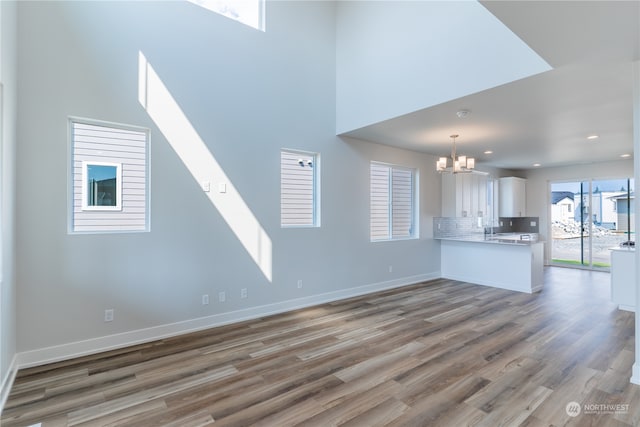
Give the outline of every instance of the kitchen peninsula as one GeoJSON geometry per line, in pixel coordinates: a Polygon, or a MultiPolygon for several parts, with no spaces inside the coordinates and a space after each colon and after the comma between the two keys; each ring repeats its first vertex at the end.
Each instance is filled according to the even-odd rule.
{"type": "MultiPolygon", "coordinates": [[[[463,281],[476,284],[529,293],[541,291],[543,282],[543,242],[538,241],[537,234],[525,233],[488,234],[459,231],[464,229],[463,219],[457,219],[456,226],[458,233],[436,232],[435,238],[441,241],[441,276],[448,279],[463,281]]],[[[443,221],[449,221],[449,218],[437,218],[433,229],[443,231],[443,221]]]]}

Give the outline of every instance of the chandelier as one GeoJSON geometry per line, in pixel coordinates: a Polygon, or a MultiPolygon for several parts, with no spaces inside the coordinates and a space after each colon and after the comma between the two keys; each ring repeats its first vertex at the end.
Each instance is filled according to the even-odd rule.
{"type": "Polygon", "coordinates": [[[451,165],[448,165],[448,157],[441,157],[436,163],[436,168],[438,172],[445,173],[468,173],[472,172],[475,166],[475,159],[470,157],[464,156],[456,157],[456,138],[460,136],[456,134],[450,136],[453,141],[451,156],[451,165]]]}

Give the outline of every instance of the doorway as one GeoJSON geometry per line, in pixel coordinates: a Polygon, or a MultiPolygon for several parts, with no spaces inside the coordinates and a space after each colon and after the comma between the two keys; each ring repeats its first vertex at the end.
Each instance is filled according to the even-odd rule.
{"type": "Polygon", "coordinates": [[[590,180],[562,182],[552,182],[550,198],[551,208],[551,265],[609,271],[611,265],[610,256],[610,248],[633,244],[634,240],[634,210],[633,206],[634,188],[633,178],[606,180],[590,180]]]}

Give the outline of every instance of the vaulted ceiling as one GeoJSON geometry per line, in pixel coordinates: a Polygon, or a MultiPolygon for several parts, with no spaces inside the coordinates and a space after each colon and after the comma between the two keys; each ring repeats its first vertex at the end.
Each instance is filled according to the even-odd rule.
{"type": "MultiPolygon", "coordinates": [[[[640,1],[484,1],[480,3],[551,66],[551,70],[353,130],[343,134],[371,141],[429,153],[440,156],[447,155],[451,147],[450,134],[458,133],[458,153],[476,157],[477,164],[510,169],[530,169],[535,163],[544,167],[612,161],[633,153],[632,90],[632,62],[640,60],[640,1]],[[469,111],[465,118],[459,118],[456,113],[461,110],[469,111]],[[586,139],[591,135],[597,135],[598,139],[586,139]]],[[[474,79],[473,73],[465,78],[474,79]]]]}

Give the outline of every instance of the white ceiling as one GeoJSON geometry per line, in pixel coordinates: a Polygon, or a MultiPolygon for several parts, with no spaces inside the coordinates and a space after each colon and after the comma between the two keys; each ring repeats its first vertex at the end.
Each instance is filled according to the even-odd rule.
{"type": "Polygon", "coordinates": [[[546,167],[617,160],[623,154],[633,154],[632,93],[632,62],[640,60],[640,1],[482,1],[483,5],[552,66],[553,70],[349,132],[344,135],[442,156],[450,154],[451,142],[448,136],[454,133],[461,135],[457,141],[459,153],[476,157],[477,164],[510,169],[530,169],[536,162],[546,167]],[[469,111],[468,117],[461,119],[455,113],[462,109],[469,111]],[[585,138],[593,134],[599,135],[598,139],[590,141],[585,138]],[[483,154],[490,149],[494,154],[483,154]]]}

